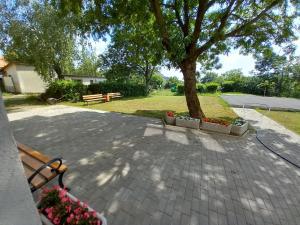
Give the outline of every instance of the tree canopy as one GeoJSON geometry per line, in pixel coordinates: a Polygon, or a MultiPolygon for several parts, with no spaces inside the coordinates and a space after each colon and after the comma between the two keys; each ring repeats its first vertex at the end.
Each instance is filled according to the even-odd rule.
{"type": "Polygon", "coordinates": [[[129,25],[132,26],[132,18],[139,18],[133,22],[140,21],[142,22],[147,21],[153,24],[156,36],[161,42],[164,47],[168,61],[174,66],[180,69],[183,73],[186,99],[189,111],[192,117],[204,117],[196,91],[196,61],[203,63],[213,62],[219,54],[228,52],[233,48],[241,48],[242,53],[259,52],[273,45],[279,45],[288,42],[294,38],[293,27],[293,20],[296,16],[293,10],[287,10],[288,4],[295,4],[294,1],[289,2],[282,0],[264,0],[260,1],[250,0],[243,1],[239,0],[218,1],[212,0],[195,1],[181,0],[170,0],[166,1],[154,0],[149,0],[149,5],[142,1],[134,0],[129,2],[124,0],[116,1],[75,1],[78,3],[70,6],[70,1],[59,1],[63,9],[69,11],[75,11],[81,8],[85,19],[85,25],[90,25],[90,29],[99,35],[101,35],[114,26],[123,26],[129,21],[129,25]]]}
{"type": "MultiPolygon", "coordinates": [[[[4,37],[0,43],[2,49],[4,53],[5,58],[10,61],[17,61],[35,66],[35,68],[44,79],[48,79],[55,74],[53,72],[54,70],[60,79],[64,73],[68,73],[72,68],[75,55],[75,38],[76,40],[74,21],[77,19],[71,14],[67,14],[69,15],[62,18],[59,11],[51,5],[46,2],[44,3],[33,2],[32,4],[21,5],[22,10],[14,15],[10,14],[6,14],[7,22],[2,27],[0,36],[4,37]]],[[[7,6],[2,5],[0,8],[8,10],[7,6]]]]}

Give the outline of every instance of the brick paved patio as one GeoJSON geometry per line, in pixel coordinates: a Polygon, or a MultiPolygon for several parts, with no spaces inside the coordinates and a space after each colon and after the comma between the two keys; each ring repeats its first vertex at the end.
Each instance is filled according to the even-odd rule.
{"type": "Polygon", "coordinates": [[[261,144],[257,142],[253,134],[240,138],[202,133],[198,131],[179,129],[164,129],[160,121],[155,119],[131,116],[114,113],[103,113],[96,111],[60,106],[52,106],[23,112],[8,114],[17,140],[40,150],[44,153],[54,156],[61,155],[66,159],[70,169],[66,175],[66,182],[72,189],[72,193],[78,197],[89,202],[92,207],[99,211],[104,211],[109,225],[176,224],[186,225],[191,224],[228,224],[232,225],[239,224],[255,225],[268,224],[299,224],[300,218],[300,171],[265,150],[261,144]]]}

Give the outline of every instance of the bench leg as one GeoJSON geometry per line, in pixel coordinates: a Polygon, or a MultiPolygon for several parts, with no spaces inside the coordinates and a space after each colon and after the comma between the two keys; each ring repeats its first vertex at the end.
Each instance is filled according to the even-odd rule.
{"type": "Polygon", "coordinates": [[[65,187],[65,185],[63,183],[63,178],[64,172],[60,174],[58,179],[59,185],[62,189],[66,189],[68,191],[71,189],[67,187],[65,187]]]}

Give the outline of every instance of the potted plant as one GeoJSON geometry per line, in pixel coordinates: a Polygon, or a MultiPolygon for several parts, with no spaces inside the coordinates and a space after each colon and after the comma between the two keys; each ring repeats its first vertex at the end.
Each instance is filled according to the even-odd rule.
{"type": "Polygon", "coordinates": [[[201,129],[211,131],[222,133],[229,134],[231,130],[232,124],[231,124],[228,122],[223,120],[210,118],[204,118],[202,121],[201,129]]]}
{"type": "Polygon", "coordinates": [[[200,121],[200,119],[194,118],[187,116],[179,116],[181,117],[176,117],[176,126],[186,127],[188,128],[199,129],[200,121]]]}
{"type": "Polygon", "coordinates": [[[86,204],[80,201],[72,195],[65,190],[57,186],[53,187],[55,188],[49,189],[44,189],[42,192],[40,201],[38,203],[38,208],[41,215],[41,219],[44,225],[73,225],[77,224],[94,225],[107,225],[106,220],[103,215],[98,213],[91,208],[86,204]]]}
{"type": "Polygon", "coordinates": [[[231,131],[232,134],[240,136],[245,133],[248,129],[248,122],[241,118],[239,118],[234,121],[232,126],[231,131]]]}
{"type": "Polygon", "coordinates": [[[165,120],[167,124],[171,125],[175,125],[175,117],[173,112],[171,111],[169,111],[165,113],[165,120]]]}

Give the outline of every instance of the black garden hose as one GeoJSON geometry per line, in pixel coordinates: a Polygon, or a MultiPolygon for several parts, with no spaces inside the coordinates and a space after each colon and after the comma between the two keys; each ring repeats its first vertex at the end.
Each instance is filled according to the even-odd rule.
{"type": "Polygon", "coordinates": [[[300,169],[300,166],[294,163],[288,159],[276,152],[271,148],[269,147],[265,144],[263,142],[259,137],[258,134],[258,130],[256,130],[256,138],[263,146],[274,154],[281,158],[282,159],[286,161],[299,169],[300,169]]]}

